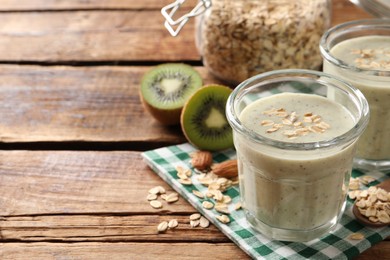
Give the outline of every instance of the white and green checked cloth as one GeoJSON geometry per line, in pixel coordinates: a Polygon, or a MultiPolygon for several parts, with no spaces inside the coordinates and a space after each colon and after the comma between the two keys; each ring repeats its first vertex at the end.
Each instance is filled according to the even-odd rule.
{"type": "MultiPolygon", "coordinates": [[[[198,182],[196,178],[192,178],[193,185],[182,185],[178,180],[176,166],[182,166],[191,169],[190,160],[190,154],[196,150],[194,147],[187,143],[185,144],[166,147],[144,152],[142,156],[148,164],[157,174],[207,218],[251,257],[257,259],[351,259],[355,257],[366,249],[390,236],[390,227],[378,228],[371,228],[363,226],[354,219],[353,214],[351,210],[352,202],[348,201],[347,208],[336,230],[325,236],[320,239],[316,239],[306,243],[286,242],[271,240],[259,233],[253,230],[246,221],[243,210],[236,211],[231,208],[230,220],[230,224],[222,224],[214,217],[219,215],[214,209],[210,210],[204,209],[202,206],[203,199],[197,197],[191,192],[194,190],[204,192],[208,189],[198,182]],[[351,240],[347,237],[356,232],[364,234],[364,240],[351,240]]],[[[236,155],[234,150],[228,150],[223,152],[214,153],[213,158],[214,162],[221,162],[226,160],[235,158],[236,155]]],[[[240,201],[240,195],[238,186],[233,186],[226,191],[226,194],[230,196],[233,200],[230,207],[234,207],[234,204],[240,201]]],[[[379,172],[371,172],[368,174],[378,179],[370,184],[375,185],[389,177],[385,173],[379,172]]],[[[354,178],[363,175],[360,171],[354,170],[352,174],[354,178]]]]}

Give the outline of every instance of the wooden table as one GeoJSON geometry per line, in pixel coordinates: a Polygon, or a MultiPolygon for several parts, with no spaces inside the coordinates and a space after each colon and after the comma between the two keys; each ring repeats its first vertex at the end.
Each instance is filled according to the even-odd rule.
{"type": "MultiPolygon", "coordinates": [[[[195,48],[193,33],[194,22],[189,23],[178,38],[171,37],[162,25],[161,7],[171,2],[170,0],[111,0],[69,1],[47,0],[2,0],[0,4],[0,239],[0,259],[247,259],[247,255],[212,225],[208,229],[190,228],[188,216],[196,211],[183,199],[160,210],[151,208],[145,198],[150,188],[160,185],[171,191],[170,187],[146,166],[140,155],[142,151],[186,141],[178,127],[162,127],[143,110],[138,95],[141,76],[152,66],[164,62],[179,61],[194,65],[201,73],[206,83],[219,83],[203,67],[195,48]],[[181,224],[175,231],[157,235],[156,227],[159,222],[176,217],[181,224]]],[[[334,17],[333,24],[369,16],[345,0],[334,0],[334,17]]],[[[358,259],[390,259],[390,239],[364,252],[358,259]]]]}

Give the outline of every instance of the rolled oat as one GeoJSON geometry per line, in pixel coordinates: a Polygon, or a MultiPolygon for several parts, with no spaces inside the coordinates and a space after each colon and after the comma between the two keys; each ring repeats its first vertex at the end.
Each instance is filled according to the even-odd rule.
{"type": "Polygon", "coordinates": [[[284,68],[295,68],[318,69],[323,62],[318,48],[320,37],[330,25],[330,0],[297,0],[293,1],[287,0],[238,0],[234,1],[228,0],[213,0],[212,6],[197,22],[197,45],[206,67],[214,74],[224,80],[237,83],[257,74],[267,71],[284,68]]]}

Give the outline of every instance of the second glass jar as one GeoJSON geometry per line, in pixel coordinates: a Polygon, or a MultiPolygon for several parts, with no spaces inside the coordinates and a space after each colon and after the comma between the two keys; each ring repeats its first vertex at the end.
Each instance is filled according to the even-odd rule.
{"type": "Polygon", "coordinates": [[[294,1],[288,0],[212,0],[212,6],[202,15],[197,17],[196,28],[196,44],[204,64],[212,74],[229,83],[235,84],[260,73],[273,70],[285,68],[319,69],[322,63],[322,59],[318,47],[321,36],[330,26],[331,20],[331,0],[298,0],[294,1]]]}

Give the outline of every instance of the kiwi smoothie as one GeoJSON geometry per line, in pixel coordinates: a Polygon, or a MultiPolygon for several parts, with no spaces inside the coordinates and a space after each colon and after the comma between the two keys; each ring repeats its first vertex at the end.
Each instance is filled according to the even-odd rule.
{"type": "MultiPolygon", "coordinates": [[[[302,236],[295,234],[290,238],[288,232],[274,236],[283,240],[300,241],[307,241],[324,231],[323,227],[334,226],[344,209],[348,183],[355,149],[355,142],[346,145],[308,151],[304,150],[275,149],[271,146],[255,143],[243,135],[236,134],[234,142],[236,147],[239,165],[241,194],[248,221],[265,233],[278,232],[277,230],[287,230],[302,231],[302,236]],[[310,235],[306,236],[308,230],[319,230],[310,235]]],[[[288,144],[300,144],[317,142],[329,140],[344,134],[353,128],[356,123],[350,112],[343,106],[327,98],[317,95],[287,92],[259,99],[245,107],[239,115],[239,119],[244,127],[253,132],[270,140],[282,141],[288,144]]]]}
{"type": "Polygon", "coordinates": [[[348,69],[333,65],[325,59],[324,64],[324,72],[337,76],[345,80],[361,90],[367,99],[370,107],[370,121],[368,126],[359,141],[357,152],[357,157],[368,160],[390,160],[390,67],[390,35],[371,35],[367,36],[362,36],[345,40],[337,44],[330,49],[330,55],[348,66],[363,70],[358,72],[354,69],[348,69]],[[387,70],[387,76],[385,75],[387,70]]]}

